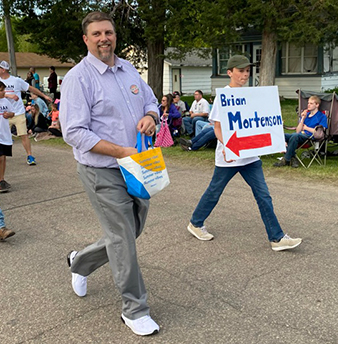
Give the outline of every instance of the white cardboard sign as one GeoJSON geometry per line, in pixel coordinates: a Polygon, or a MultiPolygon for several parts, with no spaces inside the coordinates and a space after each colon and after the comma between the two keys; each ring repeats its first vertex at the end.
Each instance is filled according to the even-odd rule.
{"type": "Polygon", "coordinates": [[[286,151],[281,111],[277,86],[266,86],[262,87],[250,87],[224,88],[216,89],[216,94],[217,108],[220,112],[220,117],[224,147],[227,159],[234,159],[245,158],[282,152],[286,151]]]}

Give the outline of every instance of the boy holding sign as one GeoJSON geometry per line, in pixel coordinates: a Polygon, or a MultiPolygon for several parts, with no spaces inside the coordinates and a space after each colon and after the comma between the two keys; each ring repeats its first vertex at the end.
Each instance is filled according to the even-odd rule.
{"type": "MultiPolygon", "coordinates": [[[[297,247],[301,243],[302,239],[298,238],[294,239],[283,233],[274,211],[271,197],[267,186],[264,177],[261,160],[257,157],[242,158],[235,160],[231,160],[226,157],[224,147],[221,127],[220,102],[216,100],[210,115],[210,120],[215,123],[215,133],[218,140],[215,156],[215,171],[209,186],[203,195],[193,214],[189,224],[187,228],[190,233],[200,240],[213,240],[213,235],[207,232],[204,226],[204,222],[217,204],[220,197],[229,181],[239,172],[251,188],[258,206],[273,250],[278,251],[290,249],[297,247]]],[[[228,87],[241,87],[245,85],[249,79],[251,62],[245,56],[239,55],[235,55],[229,59],[227,67],[227,73],[230,78],[230,83],[228,87]]]]}

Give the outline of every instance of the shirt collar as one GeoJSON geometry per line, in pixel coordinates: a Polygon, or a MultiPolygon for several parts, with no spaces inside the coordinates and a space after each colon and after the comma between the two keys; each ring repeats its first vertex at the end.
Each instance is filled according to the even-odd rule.
{"type": "Polygon", "coordinates": [[[114,55],[115,61],[115,65],[112,67],[110,67],[106,64],[100,60],[88,51],[87,58],[88,62],[94,66],[98,71],[101,75],[105,73],[108,69],[112,70],[115,73],[118,68],[122,70],[123,70],[123,67],[121,59],[118,58],[117,55],[114,55]]]}

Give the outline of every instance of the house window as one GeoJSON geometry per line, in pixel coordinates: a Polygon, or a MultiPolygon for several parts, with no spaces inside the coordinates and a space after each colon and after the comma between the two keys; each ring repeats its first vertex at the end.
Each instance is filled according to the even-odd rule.
{"type": "Polygon", "coordinates": [[[217,50],[218,66],[218,75],[227,75],[227,63],[229,59],[232,55],[239,54],[245,54],[245,45],[243,44],[239,44],[241,45],[236,45],[231,47],[227,47],[220,49],[217,50]]]}
{"type": "Polygon", "coordinates": [[[318,47],[312,44],[307,44],[303,47],[299,47],[291,43],[284,43],[282,47],[282,74],[312,74],[317,73],[318,63],[318,47]]]}

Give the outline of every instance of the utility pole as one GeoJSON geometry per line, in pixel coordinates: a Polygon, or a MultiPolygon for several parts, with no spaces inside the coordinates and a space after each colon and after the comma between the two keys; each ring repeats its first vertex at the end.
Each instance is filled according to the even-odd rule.
{"type": "Polygon", "coordinates": [[[8,51],[9,55],[9,61],[11,73],[12,75],[17,76],[17,69],[15,55],[14,43],[12,29],[10,14],[10,8],[9,1],[7,0],[3,0],[3,4],[4,18],[6,34],[8,51]]]}

